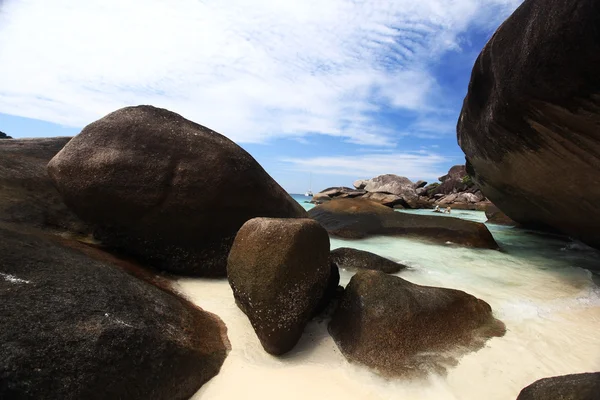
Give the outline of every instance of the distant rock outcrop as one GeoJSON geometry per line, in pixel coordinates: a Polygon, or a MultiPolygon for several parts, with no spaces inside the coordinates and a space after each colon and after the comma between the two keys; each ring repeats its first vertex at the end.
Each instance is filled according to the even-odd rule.
{"type": "Polygon", "coordinates": [[[357,189],[364,189],[366,186],[368,182],[368,180],[356,180],[353,184],[353,186],[357,189]]]}
{"type": "Polygon", "coordinates": [[[323,299],[325,295],[333,296],[338,282],[329,280],[333,269],[329,262],[329,238],[326,231],[312,219],[287,219],[255,218],[245,223],[239,231],[232,246],[228,261],[227,274],[237,304],[248,317],[262,345],[267,352],[274,355],[281,355],[291,350],[299,340],[306,324],[319,308],[324,308],[328,301],[323,299]]]}
{"type": "Polygon", "coordinates": [[[3,133],[5,132],[0,131],[0,139],[12,139],[12,137],[7,135],[8,134],[3,133]]]}
{"type": "Polygon", "coordinates": [[[469,88],[457,126],[458,141],[468,160],[467,170],[482,192],[510,218],[524,225],[553,228],[600,249],[600,77],[598,71],[600,60],[600,3],[596,0],[563,1],[555,0],[525,0],[519,8],[503,23],[485,46],[474,65],[469,88]]]}
{"type": "Polygon", "coordinates": [[[385,193],[399,196],[409,207],[413,204],[416,204],[417,196],[415,184],[410,179],[392,174],[386,174],[370,179],[365,187],[365,191],[372,193],[385,193]]]}
{"type": "Polygon", "coordinates": [[[230,347],[223,322],[216,316],[202,311],[164,286],[158,286],[129,274],[123,268],[104,259],[98,250],[51,235],[25,233],[7,229],[0,223],[0,384],[0,399],[108,399],[157,400],[188,399],[205,383],[218,373],[230,347]]]}
{"type": "Polygon", "coordinates": [[[448,354],[442,356],[437,352],[460,351],[471,351],[482,347],[484,342],[492,336],[502,336],[505,330],[504,325],[493,317],[491,307],[485,302],[461,291],[443,288],[416,285],[398,277],[375,271],[360,271],[352,277],[330,322],[329,331],[343,354],[350,360],[364,364],[387,376],[397,376],[423,374],[433,369],[442,370],[452,356],[448,354]]]}
{"type": "Polygon", "coordinates": [[[537,381],[523,389],[516,400],[596,400],[600,399],[600,371],[593,373],[588,373],[576,374],[547,378],[542,379],[537,381]]]}
{"type": "Polygon", "coordinates": [[[332,235],[344,238],[362,238],[374,235],[388,235],[414,237],[445,244],[449,242],[455,244],[473,247],[495,249],[499,247],[484,224],[451,217],[443,218],[432,215],[420,215],[397,212],[380,204],[364,199],[335,199],[326,203],[317,206],[309,211],[309,216],[317,221],[332,235]]]}
{"type": "Polygon", "coordinates": [[[67,205],[82,219],[94,227],[94,233],[105,245],[134,257],[159,269],[175,273],[205,276],[225,276],[227,256],[238,229],[248,220],[257,216],[278,217],[307,217],[304,209],[285,192],[246,151],[220,134],[167,110],[148,106],[139,106],[120,109],[87,126],[49,162],[48,171],[67,205]]]}
{"type": "Polygon", "coordinates": [[[407,267],[406,266],[373,253],[356,249],[343,247],[331,251],[330,256],[330,260],[339,268],[347,270],[360,270],[364,269],[381,271],[387,273],[395,273],[407,267]]]}
{"type": "Polygon", "coordinates": [[[391,174],[382,175],[369,180],[358,180],[353,183],[356,190],[343,187],[325,189],[313,197],[313,202],[317,204],[335,198],[358,197],[371,200],[392,208],[418,209],[423,208],[433,208],[437,205],[456,209],[479,210],[483,211],[489,203],[479,189],[471,180],[467,174],[465,165],[456,165],[451,168],[448,174],[439,178],[442,183],[433,183],[427,186],[427,182],[421,180],[414,183],[408,178],[391,174]]]}

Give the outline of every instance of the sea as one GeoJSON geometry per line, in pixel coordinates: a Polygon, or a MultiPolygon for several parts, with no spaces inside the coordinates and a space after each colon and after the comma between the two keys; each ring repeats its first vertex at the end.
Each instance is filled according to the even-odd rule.
{"type": "MultiPolygon", "coordinates": [[[[439,245],[398,237],[376,237],[360,240],[345,240],[330,238],[331,248],[348,247],[369,251],[409,266],[396,275],[417,284],[444,287],[462,290],[490,303],[496,318],[504,322],[507,330],[504,336],[490,339],[480,350],[463,355],[443,372],[434,372],[417,379],[385,379],[362,365],[350,363],[346,360],[327,331],[327,319],[317,319],[309,323],[300,342],[291,352],[282,357],[271,356],[263,350],[247,318],[236,306],[227,280],[185,278],[178,281],[177,287],[179,291],[205,310],[216,314],[226,323],[232,348],[219,374],[201,388],[192,399],[274,399],[381,400],[385,399],[424,400],[514,400],[522,388],[541,378],[567,374],[600,371],[600,252],[567,237],[512,227],[486,224],[500,246],[500,250],[471,249],[448,245],[439,245]]],[[[484,212],[455,210],[450,216],[485,223],[484,212]]],[[[304,202],[311,199],[302,195],[292,195],[307,210],[315,206],[304,202]]],[[[341,285],[345,286],[352,276],[352,272],[341,270],[341,285]]],[[[396,211],[449,217],[427,210],[396,211]]]]}

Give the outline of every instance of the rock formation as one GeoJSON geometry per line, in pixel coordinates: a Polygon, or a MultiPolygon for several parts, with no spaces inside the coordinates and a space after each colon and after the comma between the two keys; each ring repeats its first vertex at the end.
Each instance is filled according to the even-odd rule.
{"type": "Polygon", "coordinates": [[[395,273],[407,267],[404,265],[393,261],[370,252],[344,247],[330,251],[330,260],[339,268],[347,270],[360,270],[364,269],[381,271],[387,273],[395,273]]]}
{"type": "Polygon", "coordinates": [[[467,170],[484,194],[510,218],[524,225],[555,228],[592,246],[600,248],[600,132],[600,75],[597,70],[600,62],[600,1],[590,0],[573,2],[554,0],[526,0],[500,27],[485,46],[474,65],[468,91],[457,126],[458,141],[468,160],[467,170]]]}
{"type": "Polygon", "coordinates": [[[93,226],[95,236],[107,246],[132,256],[159,269],[175,273],[206,276],[225,276],[227,255],[238,230],[247,220],[257,216],[280,217],[306,217],[304,209],[285,192],[246,151],[223,136],[170,111],[149,106],[139,106],[120,109],[87,126],[49,162],[48,171],[67,205],[83,220],[93,226]]]}
{"type": "MultiPolygon", "coordinates": [[[[161,285],[132,276],[122,265],[115,264],[110,256],[92,248],[54,236],[9,230],[0,224],[0,348],[0,399],[165,399],[188,399],[206,382],[218,373],[229,349],[225,326],[217,317],[201,310],[161,285]]],[[[146,277],[142,269],[136,274],[146,277]]],[[[25,225],[18,229],[29,230],[25,225]]]]}
{"type": "Polygon", "coordinates": [[[489,203],[479,189],[471,180],[467,174],[465,165],[454,165],[447,174],[439,178],[440,183],[435,182],[429,185],[421,180],[414,183],[407,178],[391,174],[382,175],[369,180],[358,180],[354,182],[355,190],[344,187],[325,189],[313,197],[313,202],[319,204],[334,198],[362,198],[371,200],[392,208],[408,209],[433,208],[437,205],[444,208],[449,206],[454,209],[479,210],[483,211],[489,203]]]}
{"type": "Polygon", "coordinates": [[[0,140],[0,221],[15,223],[37,228],[65,231],[84,235],[91,233],[90,228],[65,206],[61,197],[48,176],[46,168],[49,161],[69,142],[70,138],[59,137],[55,138],[25,139],[0,140]]]}
{"type": "Polygon", "coordinates": [[[491,307],[485,302],[461,291],[449,289],[416,285],[398,277],[375,271],[361,271],[352,277],[330,322],[329,330],[341,351],[350,360],[364,364],[387,376],[398,376],[420,374],[432,368],[438,370],[443,368],[437,357],[444,358],[443,363],[448,363],[449,354],[442,357],[437,352],[461,351],[479,349],[489,337],[504,335],[504,325],[493,317],[491,307]]]}
{"type": "Polygon", "coordinates": [[[232,246],[228,261],[227,274],[237,304],[248,317],[262,345],[267,352],[274,355],[281,355],[292,349],[300,338],[306,324],[319,308],[325,308],[327,301],[322,301],[325,295],[332,295],[339,282],[330,282],[332,268],[329,262],[329,238],[326,231],[317,223],[310,219],[289,219],[255,218],[245,223],[239,231],[232,246]]]}
{"type": "Polygon", "coordinates": [[[523,389],[516,400],[596,400],[600,399],[600,372],[590,373],[576,374],[547,378],[542,379],[537,381],[523,389]]]}
{"type": "Polygon", "coordinates": [[[460,245],[483,248],[495,249],[499,248],[485,224],[455,218],[412,214],[397,212],[380,204],[364,199],[336,199],[317,206],[309,211],[309,216],[317,221],[332,235],[340,237],[357,239],[375,235],[389,235],[419,238],[443,244],[449,242],[460,245]]]}

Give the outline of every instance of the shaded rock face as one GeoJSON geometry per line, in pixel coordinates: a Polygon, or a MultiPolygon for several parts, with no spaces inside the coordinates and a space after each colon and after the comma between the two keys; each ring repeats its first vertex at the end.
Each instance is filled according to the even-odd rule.
{"type": "Polygon", "coordinates": [[[331,201],[331,197],[329,195],[322,193],[317,193],[312,197],[312,201],[315,202],[331,201]]]}
{"type": "Polygon", "coordinates": [[[393,261],[370,252],[349,248],[338,248],[330,252],[330,260],[339,268],[347,270],[359,270],[364,269],[381,271],[387,273],[395,273],[407,267],[406,266],[393,261]]]}
{"type": "Polygon", "coordinates": [[[368,180],[356,180],[353,184],[353,186],[357,189],[364,189],[366,186],[368,182],[368,180]]]}
{"type": "Polygon", "coordinates": [[[347,187],[332,187],[324,189],[320,192],[319,193],[327,195],[331,197],[336,197],[342,194],[355,191],[355,189],[347,187]]]}
{"type": "Polygon", "coordinates": [[[485,225],[480,223],[455,218],[420,215],[397,212],[383,205],[364,199],[335,199],[327,203],[315,207],[309,211],[309,216],[317,221],[332,235],[344,238],[358,239],[374,235],[391,235],[412,237],[429,240],[438,243],[450,242],[454,244],[482,248],[497,249],[498,246],[485,225]]]}
{"type": "Polygon", "coordinates": [[[422,180],[418,180],[414,185],[415,189],[417,189],[424,188],[427,184],[427,182],[422,180]]]}
{"type": "Polygon", "coordinates": [[[281,355],[292,349],[300,338],[306,324],[319,308],[325,308],[327,301],[322,299],[328,287],[337,287],[337,282],[330,282],[331,266],[329,262],[329,238],[326,231],[315,221],[308,219],[285,219],[255,218],[244,224],[237,235],[228,258],[227,274],[237,304],[248,317],[262,345],[267,352],[274,355],[281,355]]]}
{"type": "Polygon", "coordinates": [[[600,75],[597,70],[600,63],[600,1],[584,0],[578,2],[526,0],[500,27],[483,49],[474,66],[468,91],[457,126],[458,141],[468,160],[467,169],[484,194],[510,218],[522,224],[553,227],[595,247],[600,247],[600,137],[600,75]]]}
{"type": "Polygon", "coordinates": [[[205,383],[218,373],[229,349],[225,325],[215,316],[203,311],[166,289],[157,287],[130,275],[114,265],[94,258],[64,245],[66,240],[8,230],[0,225],[0,334],[0,399],[187,399],[205,383]]]}
{"type": "Polygon", "coordinates": [[[120,109],[89,125],[66,145],[49,163],[48,171],[68,206],[82,219],[95,227],[94,233],[105,245],[130,255],[154,267],[174,273],[207,276],[225,276],[227,255],[238,229],[249,219],[259,216],[282,217],[306,217],[305,210],[281,188],[248,153],[223,136],[167,110],[146,106],[139,106],[120,109]]]}
{"type": "Polygon", "coordinates": [[[469,187],[463,181],[467,174],[465,165],[456,165],[451,168],[447,174],[439,178],[441,184],[435,189],[435,193],[448,194],[465,191],[469,187]]]}
{"type": "Polygon", "coordinates": [[[517,225],[517,223],[511,219],[494,205],[490,203],[490,205],[486,207],[485,211],[486,217],[489,219],[485,222],[494,224],[505,225],[517,225]]]}
{"type": "Polygon", "coordinates": [[[481,348],[488,337],[504,335],[504,325],[493,317],[491,308],[487,303],[461,291],[449,289],[416,285],[398,277],[375,271],[361,271],[354,275],[347,287],[329,326],[329,330],[341,351],[349,360],[369,366],[385,376],[409,376],[425,374],[433,369],[443,373],[445,365],[454,364],[463,353],[481,348]],[[443,356],[437,352],[446,352],[443,356]]]}
{"type": "Polygon", "coordinates": [[[392,207],[399,205],[403,207],[407,207],[407,203],[404,201],[403,197],[391,194],[375,192],[369,192],[362,196],[363,199],[368,199],[368,200],[376,202],[385,206],[392,207]]]}
{"type": "Polygon", "coordinates": [[[547,378],[542,379],[537,381],[523,389],[516,400],[596,400],[600,399],[600,372],[590,373],[576,374],[547,378]]]}
{"type": "Polygon", "coordinates": [[[0,221],[15,223],[37,228],[68,231],[84,234],[90,234],[90,228],[66,207],[59,193],[53,185],[47,173],[46,167],[49,161],[68,143],[71,138],[63,137],[55,138],[25,139],[0,140],[0,221]]]}

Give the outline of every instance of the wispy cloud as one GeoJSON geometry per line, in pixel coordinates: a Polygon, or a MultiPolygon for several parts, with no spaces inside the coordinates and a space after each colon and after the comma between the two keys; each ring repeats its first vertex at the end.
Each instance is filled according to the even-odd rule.
{"type": "Polygon", "coordinates": [[[307,172],[313,172],[325,175],[338,175],[351,177],[355,179],[363,178],[368,179],[379,175],[391,173],[407,177],[412,180],[425,179],[437,182],[437,178],[447,173],[444,169],[450,158],[432,152],[422,151],[415,152],[406,152],[366,154],[351,156],[318,157],[308,158],[282,158],[280,161],[289,165],[292,170],[307,172]]]}
{"type": "MultiPolygon", "coordinates": [[[[313,133],[340,137],[352,143],[381,146],[394,144],[396,132],[380,125],[373,116],[382,105],[418,115],[437,109],[435,96],[436,80],[427,69],[427,64],[446,52],[460,50],[459,34],[486,15],[485,24],[497,24],[519,1],[511,0],[381,0],[363,1],[341,0],[290,0],[286,1],[248,0],[127,0],[5,0],[0,11],[0,112],[45,120],[71,126],[82,126],[119,107],[136,104],[151,104],[168,108],[241,142],[261,142],[273,137],[300,137],[313,133]]],[[[410,134],[427,134],[427,127],[422,126],[410,134]]]]}

